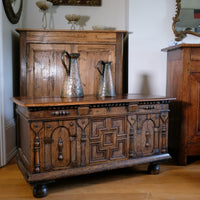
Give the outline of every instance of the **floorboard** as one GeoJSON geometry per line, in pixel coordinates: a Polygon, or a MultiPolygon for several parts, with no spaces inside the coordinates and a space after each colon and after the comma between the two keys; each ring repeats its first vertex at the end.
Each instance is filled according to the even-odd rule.
{"type": "MultiPolygon", "coordinates": [[[[197,160],[186,166],[178,166],[172,161],[170,161],[160,165],[161,170],[159,175],[150,175],[146,174],[147,164],[135,166],[128,168],[81,176],[62,179],[48,185],[48,196],[42,199],[48,199],[55,200],[59,199],[76,200],[126,200],[200,200],[200,160],[197,160]]],[[[7,166],[0,169],[0,199],[4,200],[11,199],[35,199],[32,194],[32,187],[25,180],[18,168],[16,164],[12,161],[7,166]]]]}

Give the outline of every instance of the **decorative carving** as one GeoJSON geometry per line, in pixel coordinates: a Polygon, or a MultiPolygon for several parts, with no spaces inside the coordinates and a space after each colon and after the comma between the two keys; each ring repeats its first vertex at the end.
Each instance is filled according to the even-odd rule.
{"type": "Polygon", "coordinates": [[[146,136],[146,140],[145,147],[147,147],[147,149],[150,145],[149,140],[150,134],[149,130],[147,130],[145,136],[146,136]]]}
{"type": "Polygon", "coordinates": [[[186,28],[184,31],[177,31],[175,25],[178,21],[180,21],[179,17],[181,9],[181,0],[176,0],[176,14],[174,18],[173,16],[173,20],[172,29],[176,37],[175,40],[178,41],[179,41],[186,37],[186,34],[191,34],[196,36],[200,36],[200,34],[196,32],[190,30],[186,28]]]}
{"type": "MultiPolygon", "coordinates": [[[[135,141],[136,149],[136,153],[135,153],[137,157],[140,156],[147,156],[155,154],[157,154],[161,151],[159,147],[160,141],[160,117],[160,113],[157,113],[153,114],[144,114],[138,115],[137,123],[137,127],[136,142],[135,141]]],[[[149,112],[148,110],[147,113],[149,112]]]]}
{"type": "Polygon", "coordinates": [[[62,138],[59,138],[58,147],[59,154],[58,155],[58,160],[63,160],[63,155],[62,151],[63,147],[63,143],[62,138]]]}
{"type": "Polygon", "coordinates": [[[92,104],[88,107],[91,108],[105,108],[109,109],[111,107],[122,107],[127,106],[130,104],[128,103],[107,103],[105,104],[92,104]]]}
{"type": "Polygon", "coordinates": [[[127,137],[125,129],[125,118],[108,118],[104,119],[97,119],[92,121],[92,129],[90,137],[90,162],[96,162],[110,160],[120,158],[126,158],[127,156],[127,137]]]}
{"type": "Polygon", "coordinates": [[[129,157],[132,158],[134,157],[134,147],[136,146],[135,143],[135,135],[136,135],[134,127],[135,123],[137,119],[136,115],[132,116],[128,116],[128,121],[130,125],[130,131],[129,135],[130,145],[129,150],[130,148],[129,153],[129,157]]]}
{"type": "Polygon", "coordinates": [[[34,144],[34,167],[35,173],[40,173],[40,141],[39,134],[41,130],[43,127],[43,126],[42,122],[37,122],[39,123],[33,122],[35,123],[31,123],[31,128],[34,133],[35,133],[34,144]]]}
{"type": "Polygon", "coordinates": [[[167,146],[166,141],[167,137],[166,139],[167,135],[167,126],[168,122],[167,124],[168,117],[168,113],[161,113],[162,127],[162,148],[161,152],[164,153],[168,152],[167,151],[166,146],[167,146]]]}
{"type": "Polygon", "coordinates": [[[85,166],[86,164],[86,139],[87,141],[85,130],[89,123],[88,119],[79,119],[78,121],[77,119],[77,124],[81,129],[81,166],[85,166]]]}

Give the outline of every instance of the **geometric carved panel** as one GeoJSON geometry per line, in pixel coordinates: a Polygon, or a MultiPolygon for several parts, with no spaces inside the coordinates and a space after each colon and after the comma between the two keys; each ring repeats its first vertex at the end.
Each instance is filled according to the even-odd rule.
{"type": "Polygon", "coordinates": [[[114,118],[110,117],[111,118],[93,119],[92,122],[90,140],[90,163],[98,162],[103,161],[126,158],[127,156],[127,144],[128,144],[127,140],[128,138],[126,133],[125,118],[123,117],[114,118]]]}

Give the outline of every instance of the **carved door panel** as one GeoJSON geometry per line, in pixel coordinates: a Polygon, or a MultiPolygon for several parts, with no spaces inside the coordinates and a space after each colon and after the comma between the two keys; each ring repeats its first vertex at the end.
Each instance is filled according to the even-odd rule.
{"type": "Polygon", "coordinates": [[[138,115],[137,118],[137,130],[135,139],[136,141],[134,144],[136,145],[135,149],[137,157],[144,156],[149,156],[155,154],[157,154],[161,152],[161,146],[160,148],[161,141],[160,132],[161,134],[160,123],[160,115],[158,114],[145,114],[143,115],[138,115]]]}
{"type": "Polygon", "coordinates": [[[77,154],[76,133],[76,128],[75,121],[71,120],[73,121],[64,121],[46,122],[45,124],[45,128],[44,149],[44,166],[45,170],[63,168],[75,166],[77,161],[77,154]]]}
{"type": "MultiPolygon", "coordinates": [[[[115,80],[116,64],[115,59],[116,61],[115,54],[115,45],[75,45],[72,50],[76,53],[80,53],[79,64],[80,75],[84,93],[84,95],[89,95],[96,94],[97,92],[97,87],[99,83],[99,77],[100,75],[96,67],[99,60],[107,61],[111,61],[111,68],[113,80],[113,84],[115,85],[115,80]]],[[[118,90],[117,86],[115,90],[118,90]]]]}
{"type": "Polygon", "coordinates": [[[199,146],[200,138],[200,73],[192,73],[190,76],[190,81],[191,84],[190,89],[190,97],[189,101],[190,103],[188,106],[188,112],[187,116],[188,116],[187,120],[188,126],[189,127],[187,131],[188,135],[186,136],[188,137],[187,139],[188,143],[187,144],[191,146],[190,152],[195,153],[193,154],[200,152],[200,144],[199,146]],[[193,151],[192,149],[193,147],[193,151]]]}
{"type": "Polygon", "coordinates": [[[96,163],[104,161],[127,159],[128,156],[129,140],[126,129],[126,118],[124,117],[107,117],[109,118],[105,118],[91,119],[91,123],[90,144],[90,163],[96,163]]]}
{"type": "Polygon", "coordinates": [[[26,83],[22,84],[21,92],[21,96],[34,96],[38,97],[45,96],[60,96],[61,94],[62,84],[64,80],[66,73],[61,61],[61,55],[64,50],[68,51],[70,54],[72,49],[71,45],[57,44],[31,44],[27,46],[27,60],[28,58],[26,73],[26,83]]]}

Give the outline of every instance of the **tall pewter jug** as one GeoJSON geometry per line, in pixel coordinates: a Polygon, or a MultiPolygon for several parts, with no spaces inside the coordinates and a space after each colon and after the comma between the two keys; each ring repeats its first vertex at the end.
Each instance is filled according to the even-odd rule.
{"type": "Polygon", "coordinates": [[[112,78],[111,66],[111,62],[105,62],[101,60],[100,60],[97,65],[97,70],[99,71],[100,75],[99,83],[97,91],[97,96],[101,97],[112,96],[116,96],[112,78]],[[101,69],[100,67],[101,65],[101,69]]]}
{"type": "Polygon", "coordinates": [[[66,75],[63,86],[61,94],[61,97],[82,97],[84,96],[81,82],[78,65],[77,59],[81,55],[77,53],[72,53],[70,54],[66,51],[64,51],[61,58],[63,66],[65,67],[67,75],[66,75]],[[68,67],[65,63],[66,57],[69,60],[68,67]]]}

